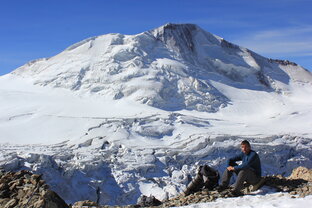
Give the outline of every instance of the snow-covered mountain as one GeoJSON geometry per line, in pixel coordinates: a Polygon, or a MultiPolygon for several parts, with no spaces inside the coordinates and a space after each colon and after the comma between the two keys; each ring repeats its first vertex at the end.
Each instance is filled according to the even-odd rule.
{"type": "Polygon", "coordinates": [[[96,94],[114,99],[120,99],[126,97],[165,110],[179,110],[183,109],[214,112],[220,108],[228,105],[230,99],[217,89],[213,82],[223,83],[230,86],[261,91],[288,91],[290,81],[305,82],[311,82],[312,75],[301,67],[289,62],[280,62],[262,57],[245,48],[232,44],[221,38],[205,31],[195,25],[189,24],[182,25],[168,24],[159,28],[136,35],[108,34],[88,39],[75,44],[56,56],[46,59],[42,59],[31,62],[19,68],[13,72],[14,75],[24,77],[32,77],[36,85],[65,88],[82,93],[96,94]]]}
{"type": "Polygon", "coordinates": [[[137,198],[142,194],[148,195],[152,193],[161,199],[174,196],[183,189],[197,169],[195,163],[206,163],[220,170],[224,169],[226,157],[238,151],[238,144],[242,138],[248,138],[263,160],[264,174],[271,173],[289,174],[292,168],[301,165],[312,168],[312,96],[312,73],[292,62],[265,58],[243,47],[235,45],[192,24],[167,24],[158,28],[135,35],[109,34],[91,38],[73,45],[54,57],[32,61],[17,69],[10,74],[0,77],[0,147],[0,165],[9,170],[25,168],[44,174],[45,179],[57,193],[69,202],[86,199],[98,200],[103,204],[122,204],[135,203],[137,198]]]}

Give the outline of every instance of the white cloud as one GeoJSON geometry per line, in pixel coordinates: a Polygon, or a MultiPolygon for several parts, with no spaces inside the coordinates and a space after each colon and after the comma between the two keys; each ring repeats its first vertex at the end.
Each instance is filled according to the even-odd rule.
{"type": "Polygon", "coordinates": [[[255,34],[253,38],[256,40],[258,39],[275,38],[286,38],[284,37],[291,38],[299,35],[300,36],[310,34],[312,33],[312,26],[305,26],[303,27],[299,27],[287,28],[271,30],[261,31],[256,34],[255,34]]]}
{"type": "Polygon", "coordinates": [[[258,53],[266,55],[277,55],[275,54],[284,55],[301,56],[305,56],[312,53],[312,26],[306,26],[277,29],[260,31],[256,31],[245,35],[241,35],[238,39],[232,41],[240,45],[250,49],[258,53]]]}

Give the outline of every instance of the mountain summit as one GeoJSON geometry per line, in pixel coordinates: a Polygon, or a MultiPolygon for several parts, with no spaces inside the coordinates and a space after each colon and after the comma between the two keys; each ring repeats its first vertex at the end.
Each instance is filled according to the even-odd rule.
{"type": "Polygon", "coordinates": [[[301,67],[291,62],[267,59],[245,48],[236,45],[208,32],[193,24],[173,24],[169,23],[158,28],[135,35],[109,34],[90,38],[73,45],[54,57],[32,61],[12,72],[16,76],[31,77],[34,84],[45,86],[64,88],[81,93],[87,93],[96,94],[113,99],[127,98],[165,110],[178,110],[182,109],[215,112],[220,108],[228,105],[231,100],[216,88],[215,83],[220,83],[235,87],[256,90],[281,92],[289,90],[289,85],[291,81],[312,82],[312,75],[301,67]]]}

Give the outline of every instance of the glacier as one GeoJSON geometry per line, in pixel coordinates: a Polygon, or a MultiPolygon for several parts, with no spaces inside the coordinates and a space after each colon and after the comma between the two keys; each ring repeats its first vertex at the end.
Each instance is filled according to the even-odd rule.
{"type": "Polygon", "coordinates": [[[140,195],[152,195],[161,200],[176,196],[181,192],[196,173],[198,165],[207,164],[221,171],[225,168],[225,159],[239,150],[239,144],[242,139],[248,139],[259,154],[263,165],[263,175],[270,174],[289,175],[292,169],[298,166],[312,167],[312,97],[312,73],[292,62],[266,58],[247,49],[229,42],[192,24],[169,24],[135,35],[110,34],[89,38],[71,46],[55,56],[32,61],[20,67],[11,73],[0,77],[0,166],[6,170],[27,169],[41,174],[53,190],[69,203],[88,199],[110,205],[135,204],[140,195]]]}

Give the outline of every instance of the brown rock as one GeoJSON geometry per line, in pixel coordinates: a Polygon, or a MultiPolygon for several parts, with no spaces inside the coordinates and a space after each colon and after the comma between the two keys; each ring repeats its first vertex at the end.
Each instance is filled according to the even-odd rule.
{"type": "Polygon", "coordinates": [[[75,202],[73,206],[71,207],[74,208],[82,208],[84,206],[97,206],[99,205],[95,202],[88,200],[84,200],[86,201],[81,201],[75,202]]]}
{"type": "Polygon", "coordinates": [[[297,195],[297,191],[291,191],[290,194],[293,195],[297,195]]]}
{"type": "Polygon", "coordinates": [[[39,181],[40,183],[41,177],[41,175],[35,174],[31,175],[31,178],[30,179],[32,184],[36,185],[39,181]]]}
{"type": "Polygon", "coordinates": [[[28,173],[24,175],[25,180],[26,179],[30,179],[31,177],[30,173],[28,173]]]}
{"type": "Polygon", "coordinates": [[[63,199],[58,196],[54,191],[48,190],[47,190],[45,194],[42,196],[44,201],[44,206],[41,207],[45,208],[68,208],[68,206],[63,199]]]}
{"type": "Polygon", "coordinates": [[[14,183],[10,186],[9,190],[12,191],[16,189],[17,184],[15,183],[14,183]]]}
{"type": "Polygon", "coordinates": [[[2,183],[0,183],[0,197],[4,199],[0,199],[0,208],[22,207],[45,208],[68,208],[68,206],[55,192],[48,190],[48,186],[45,184],[44,180],[41,180],[41,175],[33,174],[27,171],[20,171],[16,173],[11,172],[9,173],[5,173],[1,179],[2,183]]]}
{"type": "Polygon", "coordinates": [[[5,205],[5,203],[6,205],[9,200],[10,202],[10,198],[0,198],[0,207],[4,207],[5,205]]]}
{"type": "Polygon", "coordinates": [[[33,204],[33,207],[35,208],[40,208],[44,207],[44,201],[45,200],[41,199],[37,201],[33,204]]]}
{"type": "Polygon", "coordinates": [[[16,183],[16,180],[13,180],[9,182],[8,185],[11,186],[15,183],[16,183]]]}
{"type": "Polygon", "coordinates": [[[28,173],[29,175],[30,172],[26,170],[20,170],[22,171],[17,171],[19,172],[15,173],[15,177],[20,178],[24,176],[24,175],[28,173]]]}
{"type": "Polygon", "coordinates": [[[8,184],[9,180],[5,177],[7,176],[3,176],[0,180],[0,184],[8,184]]]}
{"type": "Polygon", "coordinates": [[[17,205],[18,201],[15,199],[10,199],[12,200],[8,201],[4,207],[5,208],[13,208],[17,205]]]}
{"type": "Polygon", "coordinates": [[[21,189],[19,189],[17,193],[17,198],[20,199],[24,198],[26,194],[26,192],[21,189]]]}
{"type": "Polygon", "coordinates": [[[38,181],[37,179],[30,179],[30,183],[34,185],[37,185],[38,181]]]}
{"type": "Polygon", "coordinates": [[[4,190],[9,189],[9,185],[6,183],[1,183],[0,186],[0,191],[4,190]]]}
{"type": "Polygon", "coordinates": [[[297,168],[292,171],[292,174],[287,178],[290,179],[301,179],[312,182],[312,169],[309,169],[305,167],[300,166],[300,167],[297,168]]]}
{"type": "Polygon", "coordinates": [[[45,183],[45,180],[39,180],[39,184],[42,185],[46,184],[45,183]]]}
{"type": "Polygon", "coordinates": [[[26,184],[31,184],[31,180],[29,179],[25,179],[27,178],[23,179],[23,183],[26,184]]]}
{"type": "Polygon", "coordinates": [[[49,186],[47,184],[43,184],[41,187],[44,189],[49,189],[49,186]]]}

